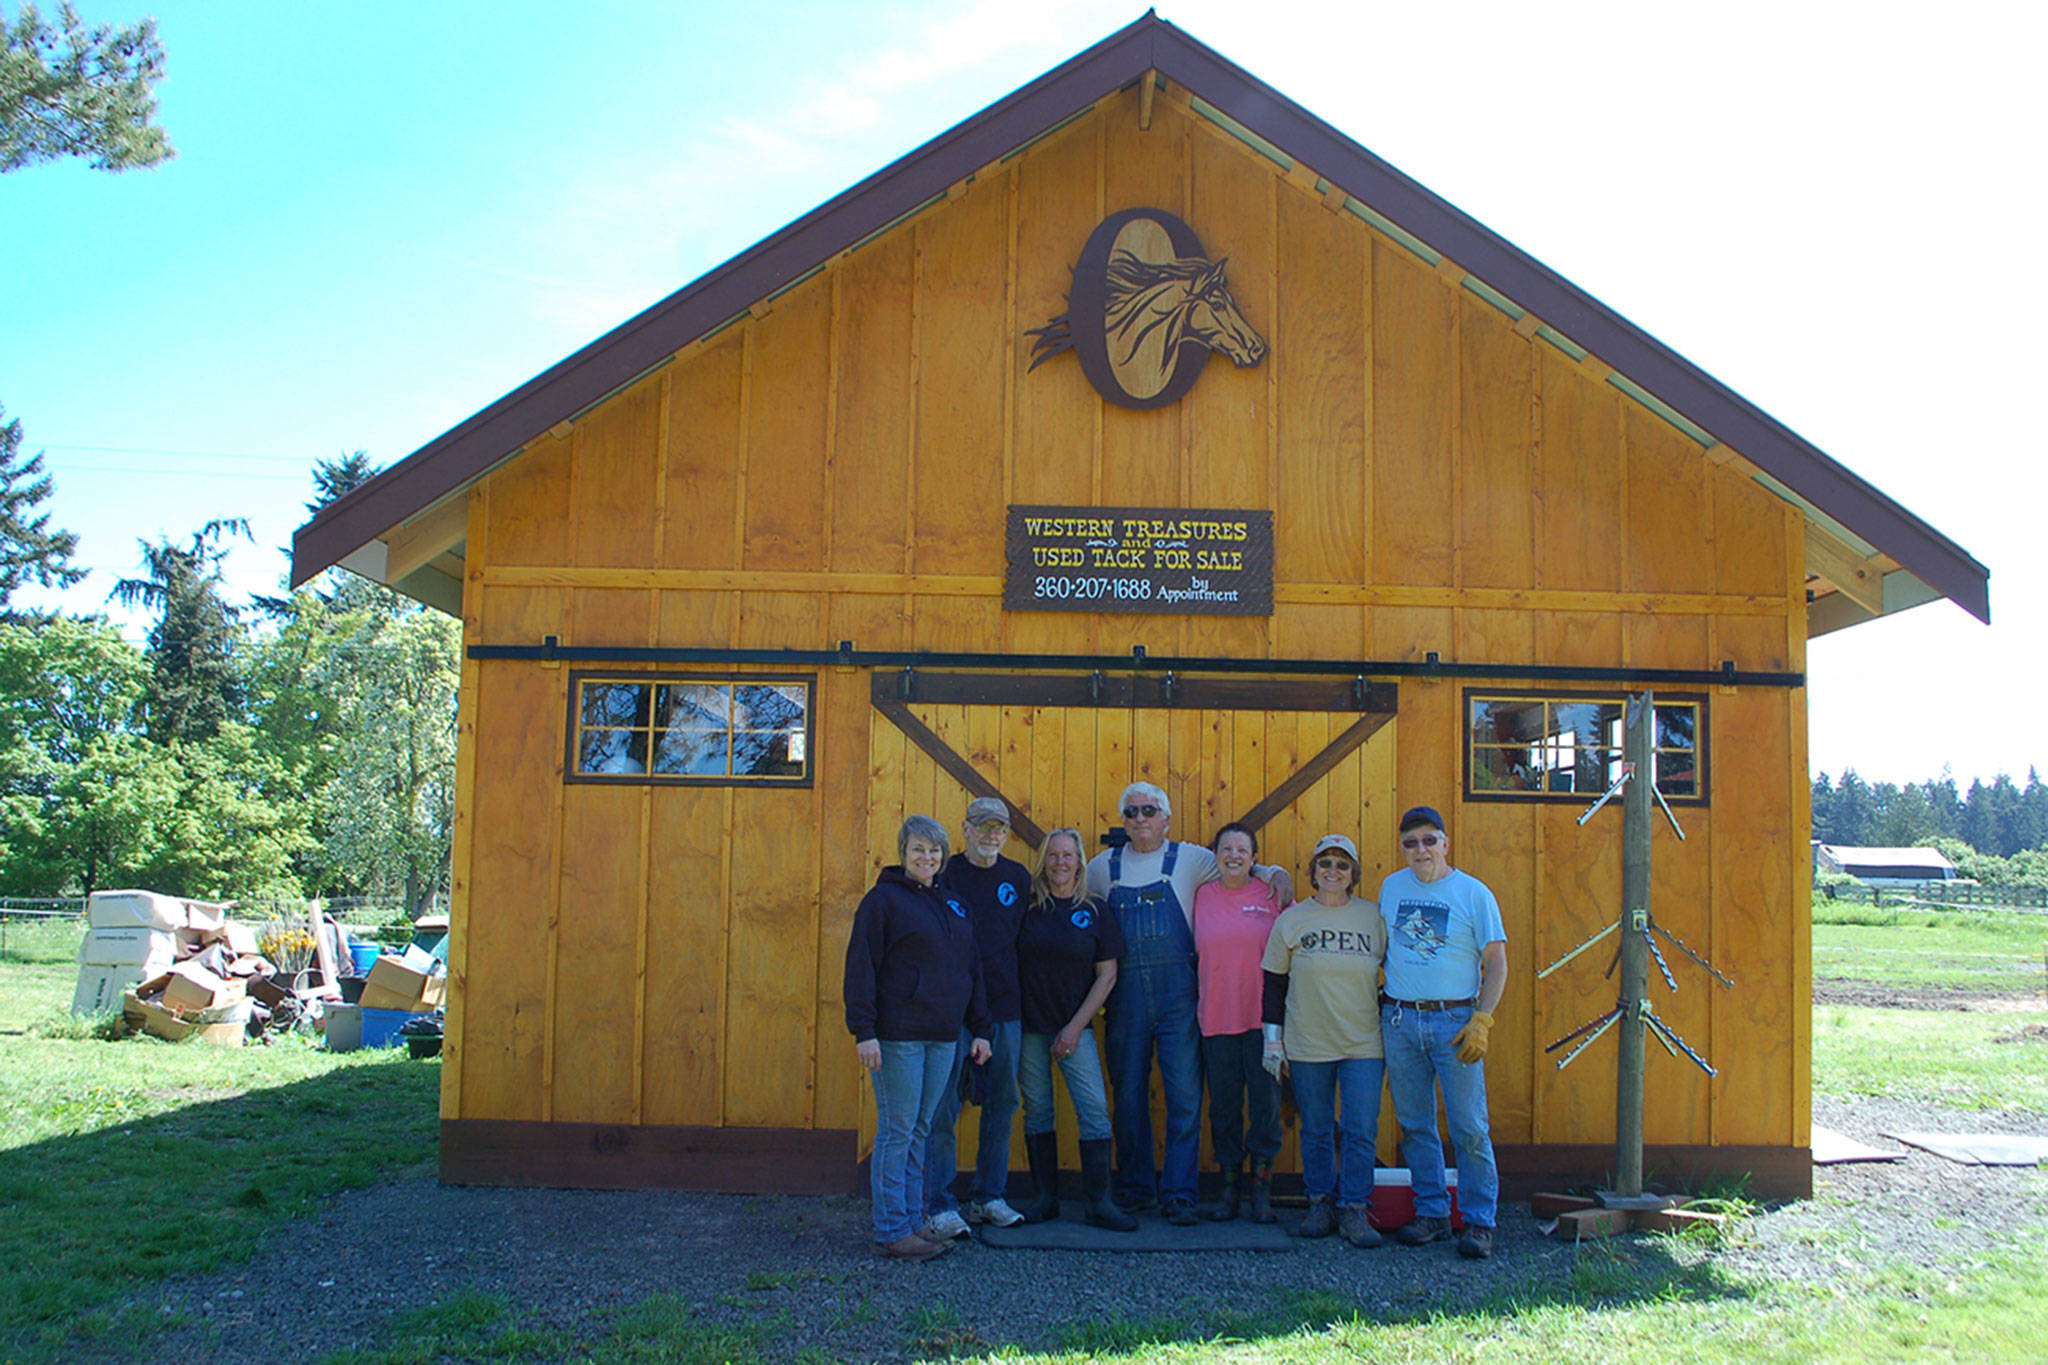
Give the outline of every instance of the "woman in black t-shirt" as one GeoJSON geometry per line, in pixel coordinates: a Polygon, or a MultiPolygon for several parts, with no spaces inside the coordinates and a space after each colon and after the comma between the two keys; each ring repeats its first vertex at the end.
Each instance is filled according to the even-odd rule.
{"type": "Polygon", "coordinates": [[[1026,1210],[1027,1222],[1046,1221],[1058,1217],[1058,1156],[1052,1068],[1057,1063],[1076,1114],[1088,1222],[1123,1232],[1134,1229],[1137,1221],[1110,1201],[1111,1129],[1103,1076],[1091,1024],[1113,987],[1124,946],[1121,933],[1102,903],[1086,896],[1083,879],[1085,859],[1080,831],[1062,827],[1046,835],[1033,877],[1030,912],[1024,917],[1017,944],[1022,1023],[1019,1083],[1029,1164],[1038,1190],[1038,1200],[1026,1210]]]}

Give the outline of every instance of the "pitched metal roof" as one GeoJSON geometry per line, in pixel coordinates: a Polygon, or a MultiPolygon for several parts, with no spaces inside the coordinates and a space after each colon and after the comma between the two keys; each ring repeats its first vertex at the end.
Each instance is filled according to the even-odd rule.
{"type": "MultiPolygon", "coordinates": [[[[1616,369],[1623,390],[1666,410],[1749,459],[1775,489],[1892,559],[1932,590],[1988,622],[1988,570],[1963,549],[1866,481],[1581,289],[1217,53],[1148,11],[1146,15],[859,183],[564,359],[322,510],[294,535],[292,580],[295,585],[353,555],[389,529],[469,483],[560,421],[578,414],[746,309],[947,191],[948,187],[1057,126],[1077,112],[1154,70],[1260,141],[1305,164],[1392,228],[1465,267],[1472,277],[1616,369]]],[[[1885,583],[1886,610],[1927,598],[1912,585],[1885,583]]]]}

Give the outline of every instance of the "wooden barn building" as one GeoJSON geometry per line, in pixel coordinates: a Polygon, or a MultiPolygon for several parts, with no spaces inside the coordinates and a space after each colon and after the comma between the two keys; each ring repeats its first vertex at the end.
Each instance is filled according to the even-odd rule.
{"type": "Polygon", "coordinates": [[[873,1113],[838,1000],[852,911],[912,811],[957,827],[972,794],[1001,793],[1017,812],[1015,857],[1059,824],[1106,834],[1122,786],[1144,777],[1172,794],[1174,836],[1201,841],[1232,817],[1260,825],[1263,858],[1295,868],[1325,830],[1356,837],[1371,886],[1394,865],[1397,812],[1427,802],[1447,813],[1455,860],[1499,894],[1514,968],[1488,1060],[1493,1127],[1506,1187],[1597,1178],[1614,1163],[1613,1044],[1560,1072],[1547,1044],[1614,1003],[1605,945],[1539,982],[1536,972],[1618,915],[1621,803],[1577,822],[1616,771],[1622,697],[1656,689],[1658,782],[1687,839],[1657,831],[1653,915],[1735,983],[1725,988],[1667,948],[1679,990],[1653,977],[1654,1008],[1718,1073],[1650,1048],[1645,1163],[1652,1177],[1747,1176],[1763,1194],[1809,1190],[1809,833],[1805,657],[1808,638],[1940,597],[1988,620],[1987,572],[1960,547],[1653,338],[1221,56],[1148,14],[601,337],[323,510],[295,535],[294,582],[340,564],[464,620],[442,1171],[448,1181],[798,1191],[857,1189],[873,1113]]]}

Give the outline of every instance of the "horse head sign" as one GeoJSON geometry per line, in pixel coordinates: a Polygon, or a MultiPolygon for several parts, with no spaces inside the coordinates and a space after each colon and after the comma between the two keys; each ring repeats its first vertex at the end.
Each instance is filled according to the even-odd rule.
{"type": "Polygon", "coordinates": [[[1074,268],[1067,312],[1027,334],[1034,337],[1032,369],[1068,349],[1075,352],[1090,383],[1105,400],[1127,408],[1154,409],[1174,403],[1191,388],[1212,351],[1219,351],[1241,368],[1259,364],[1268,344],[1243,318],[1224,281],[1226,260],[1209,261],[1194,231],[1178,217],[1154,208],[1133,208],[1110,215],[1092,232],[1074,268]]]}

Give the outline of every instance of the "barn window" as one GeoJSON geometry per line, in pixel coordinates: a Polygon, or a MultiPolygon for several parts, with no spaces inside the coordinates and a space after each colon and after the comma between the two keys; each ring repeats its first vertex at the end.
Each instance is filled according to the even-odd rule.
{"type": "Polygon", "coordinates": [[[812,779],[812,678],[745,676],[712,677],[579,673],[571,676],[567,769],[568,781],[634,784],[810,786],[812,779]]]}
{"type": "MultiPolygon", "coordinates": [[[[1466,795],[1476,799],[1537,799],[1589,801],[1604,791],[1619,773],[1623,757],[1624,698],[1570,693],[1495,694],[1467,692],[1466,795]]],[[[1703,698],[1658,696],[1655,707],[1654,759],[1658,787],[1668,802],[1706,802],[1706,704],[1703,698]]]]}

